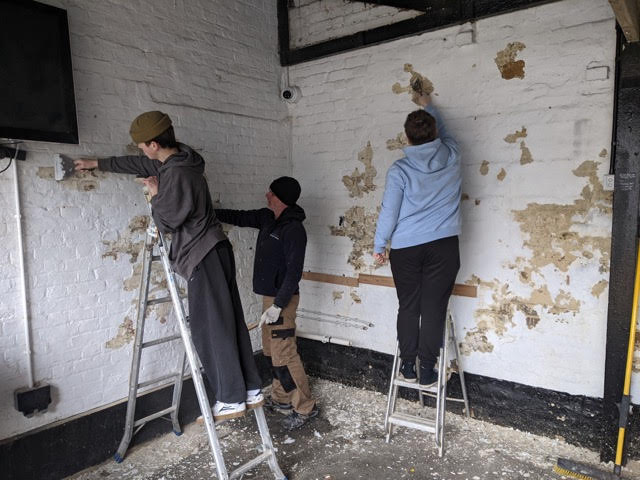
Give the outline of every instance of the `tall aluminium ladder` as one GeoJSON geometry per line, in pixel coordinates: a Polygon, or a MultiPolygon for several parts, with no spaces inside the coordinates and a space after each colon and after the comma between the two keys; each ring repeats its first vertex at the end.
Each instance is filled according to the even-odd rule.
{"type": "Polygon", "coordinates": [[[137,311],[136,329],[129,384],[129,393],[124,434],[118,449],[114,456],[117,463],[122,462],[132,438],[148,421],[170,414],[174,433],[180,436],[182,432],[178,420],[178,412],[180,403],[185,362],[188,361],[193,381],[215,463],[218,480],[229,480],[241,478],[246,472],[263,462],[267,463],[276,480],[287,480],[278,464],[262,406],[253,409],[262,443],[258,447],[260,454],[228,474],[215,428],[214,420],[200,369],[200,363],[191,337],[183,304],[177,288],[175,276],[169,260],[167,247],[164,237],[155,225],[150,214],[143,251],[143,262],[137,311]],[[185,350],[176,372],[147,381],[139,383],[141,356],[143,349],[181,339],[185,350]],[[136,401],[139,396],[137,390],[172,378],[174,386],[172,403],[170,407],[147,416],[138,420],[134,419],[136,401]],[[172,302],[180,333],[146,342],[143,341],[145,321],[149,305],[172,302]],[[170,297],[148,299],[153,261],[161,261],[166,278],[170,297]],[[159,253],[154,255],[154,246],[159,253]]]}
{"type": "Polygon", "coordinates": [[[416,429],[434,434],[439,457],[442,457],[444,452],[444,436],[446,401],[463,402],[466,416],[470,417],[470,411],[463,370],[461,365],[458,347],[455,335],[453,317],[448,311],[443,337],[443,345],[440,349],[438,363],[438,380],[435,386],[425,387],[416,382],[409,382],[398,378],[400,366],[399,357],[399,347],[396,348],[393,365],[384,424],[386,435],[386,443],[390,442],[394,424],[395,425],[416,429]],[[395,411],[399,387],[403,387],[418,390],[421,403],[423,406],[427,396],[436,398],[436,410],[434,418],[426,418],[395,411]],[[453,344],[462,392],[462,398],[447,397],[447,382],[452,370],[448,362],[449,344],[453,344]]]}

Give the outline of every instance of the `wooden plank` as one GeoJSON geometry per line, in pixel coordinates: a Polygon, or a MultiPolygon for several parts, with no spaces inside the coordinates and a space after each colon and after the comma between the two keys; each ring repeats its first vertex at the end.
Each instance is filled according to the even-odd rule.
{"type": "Polygon", "coordinates": [[[629,43],[640,41],[640,0],[608,0],[615,14],[617,21],[621,28],[624,34],[626,39],[629,43]]]}
{"type": "Polygon", "coordinates": [[[359,283],[357,278],[313,272],[308,272],[303,272],[302,278],[306,280],[349,286],[353,287],[357,287],[359,283]]]}
{"type": "MultiPolygon", "coordinates": [[[[313,272],[303,272],[302,279],[307,280],[353,287],[357,287],[361,284],[389,287],[396,287],[392,277],[366,274],[360,274],[357,278],[313,272]]],[[[470,297],[474,298],[477,297],[477,286],[460,284],[455,284],[452,295],[470,297]]]]}

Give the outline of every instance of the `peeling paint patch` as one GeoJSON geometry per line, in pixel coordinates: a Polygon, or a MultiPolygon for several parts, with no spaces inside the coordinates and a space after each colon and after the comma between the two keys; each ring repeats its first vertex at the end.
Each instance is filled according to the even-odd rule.
{"type": "Polygon", "coordinates": [[[336,236],[344,236],[353,241],[353,248],[348,258],[347,263],[351,264],[357,271],[366,266],[363,257],[365,253],[370,253],[373,249],[373,242],[379,210],[368,214],[363,206],[354,206],[345,212],[343,225],[339,227],[330,226],[331,235],[336,236]]]}
{"type": "Polygon", "coordinates": [[[520,145],[521,153],[520,164],[523,165],[533,162],[533,158],[530,151],[528,147],[526,147],[525,142],[521,141],[520,145]]]}
{"type": "Polygon", "coordinates": [[[351,290],[350,295],[352,299],[355,303],[359,304],[361,303],[361,299],[358,294],[354,291],[352,291],[351,290]]]}
{"type": "Polygon", "coordinates": [[[516,143],[518,139],[527,137],[527,132],[526,127],[523,126],[520,132],[516,130],[516,132],[512,134],[508,134],[504,139],[505,142],[510,143],[516,143]]]}
{"type": "Polygon", "coordinates": [[[115,337],[107,341],[105,345],[107,349],[117,349],[133,341],[135,334],[135,329],[132,320],[127,316],[124,320],[122,324],[118,326],[118,331],[115,337]]]}
{"type": "Polygon", "coordinates": [[[372,166],[373,150],[369,141],[365,147],[365,148],[358,153],[358,160],[365,165],[365,171],[361,174],[357,167],[350,175],[343,176],[342,181],[349,192],[350,197],[357,197],[361,198],[364,194],[376,190],[376,185],[372,182],[377,174],[376,168],[372,166]]]}
{"type": "MultiPolygon", "coordinates": [[[[523,244],[532,251],[533,255],[527,263],[538,273],[543,266],[551,265],[563,272],[567,272],[569,267],[581,254],[587,258],[592,258],[594,250],[599,252],[601,269],[604,273],[609,270],[610,237],[582,235],[571,228],[575,225],[587,224],[591,222],[591,215],[599,213],[609,215],[612,211],[612,192],[605,192],[597,174],[597,161],[585,161],[572,173],[579,177],[588,177],[590,184],[584,187],[579,198],[572,204],[547,204],[529,203],[525,209],[512,211],[516,220],[520,225],[521,232],[528,237],[523,244]]],[[[515,262],[520,263],[525,260],[519,257],[515,262]]]]}
{"type": "Polygon", "coordinates": [[[460,353],[463,355],[469,355],[474,352],[485,353],[491,353],[494,349],[494,345],[488,340],[486,333],[476,330],[472,330],[466,334],[464,341],[459,344],[460,353]]]}
{"type": "Polygon", "coordinates": [[[488,174],[489,168],[489,163],[487,160],[483,160],[483,161],[480,167],[480,174],[483,175],[483,176],[488,174]]]}
{"type": "Polygon", "coordinates": [[[529,305],[520,302],[517,306],[518,310],[524,314],[525,318],[526,324],[529,329],[533,329],[540,321],[540,317],[537,311],[529,305]]]}
{"type": "Polygon", "coordinates": [[[477,207],[481,202],[481,200],[479,199],[475,199],[475,202],[474,202],[477,207]]]}
{"type": "Polygon", "coordinates": [[[397,134],[396,138],[387,140],[386,143],[386,148],[391,151],[401,149],[409,145],[409,143],[405,133],[401,132],[401,133],[397,134]]]}
{"type": "Polygon", "coordinates": [[[605,280],[600,280],[599,282],[595,284],[592,288],[591,293],[594,297],[599,298],[599,297],[603,292],[608,285],[609,282],[605,280]]]}
{"type": "Polygon", "coordinates": [[[466,193],[462,193],[461,196],[461,201],[466,201],[470,199],[470,196],[466,193]]]}
{"type": "Polygon", "coordinates": [[[130,255],[130,262],[135,264],[145,241],[134,242],[133,235],[146,230],[149,220],[147,216],[137,216],[132,218],[127,228],[127,231],[115,241],[103,241],[102,243],[107,247],[105,252],[102,254],[102,258],[112,257],[116,261],[119,254],[125,254],[130,255]]]}
{"type": "Polygon", "coordinates": [[[54,167],[39,167],[36,173],[37,176],[42,179],[54,179],[54,167]]]}
{"type": "Polygon", "coordinates": [[[608,153],[606,148],[603,148],[601,152],[599,153],[599,157],[604,158],[607,156],[607,152],[608,153]]]}
{"type": "Polygon", "coordinates": [[[518,53],[526,48],[525,44],[521,42],[513,42],[507,44],[506,48],[498,52],[494,60],[500,72],[503,79],[509,80],[515,78],[523,79],[525,75],[524,69],[525,65],[524,60],[515,60],[518,53]]]}
{"type": "Polygon", "coordinates": [[[396,82],[392,87],[392,91],[397,94],[401,94],[406,92],[412,94],[412,101],[417,104],[416,97],[422,94],[431,94],[434,89],[432,82],[424,76],[414,71],[412,64],[408,63],[404,65],[404,71],[411,74],[408,86],[403,87],[400,83],[396,82]]]}
{"type": "Polygon", "coordinates": [[[337,290],[332,292],[333,299],[334,303],[335,301],[343,298],[343,291],[337,291],[337,290]]]}
{"type": "Polygon", "coordinates": [[[92,191],[97,189],[99,185],[97,181],[88,179],[90,180],[81,180],[77,182],[78,190],[80,191],[87,192],[92,191]]]}
{"type": "Polygon", "coordinates": [[[500,172],[498,173],[497,178],[499,181],[503,181],[506,176],[506,170],[505,172],[504,168],[501,168],[500,172]]]}

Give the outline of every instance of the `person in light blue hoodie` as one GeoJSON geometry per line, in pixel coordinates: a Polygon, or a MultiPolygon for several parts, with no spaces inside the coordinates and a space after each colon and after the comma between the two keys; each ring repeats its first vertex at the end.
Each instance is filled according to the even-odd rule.
{"type": "Polygon", "coordinates": [[[461,231],[460,205],[461,193],[461,170],[458,144],[446,128],[437,110],[431,103],[429,95],[424,94],[413,98],[426,109],[411,112],[403,125],[410,145],[404,148],[405,157],[395,162],[388,170],[383,200],[374,240],[374,258],[379,263],[385,263],[387,243],[392,242],[389,258],[399,303],[397,330],[401,360],[400,375],[407,381],[417,381],[416,358],[420,360],[419,380],[421,385],[430,386],[436,383],[437,377],[434,367],[441,345],[448,303],[460,265],[458,236],[461,231]]]}

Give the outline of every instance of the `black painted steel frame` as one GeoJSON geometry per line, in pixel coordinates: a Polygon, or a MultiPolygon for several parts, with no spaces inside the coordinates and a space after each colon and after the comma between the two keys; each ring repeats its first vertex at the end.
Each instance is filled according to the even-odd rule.
{"type": "Polygon", "coordinates": [[[418,2],[397,0],[380,1],[350,0],[365,3],[373,3],[403,8],[424,10],[426,13],[410,19],[346,36],[295,49],[290,49],[289,22],[289,0],[278,0],[278,22],[280,61],[283,66],[292,65],[343,52],[377,44],[446,27],[519,10],[555,2],[560,0],[435,0],[418,2]]]}
{"type": "Polygon", "coordinates": [[[635,263],[638,245],[638,214],[640,187],[639,183],[640,173],[640,43],[627,44],[618,30],[619,46],[617,60],[617,72],[615,97],[614,140],[615,149],[612,153],[612,163],[615,179],[613,210],[608,314],[607,329],[604,396],[603,435],[601,461],[614,461],[617,441],[619,412],[617,406],[620,401],[623,388],[632,305],[635,271],[635,263]]]}

